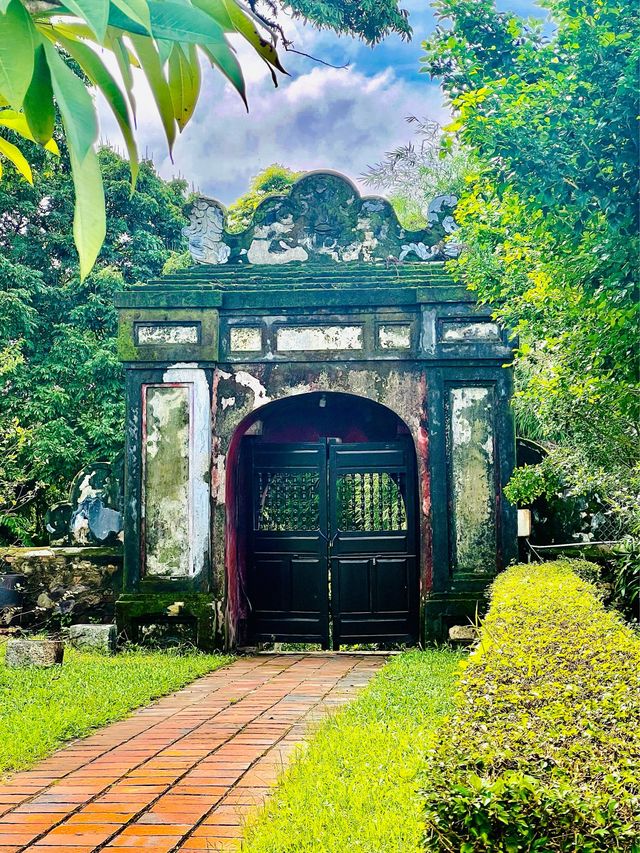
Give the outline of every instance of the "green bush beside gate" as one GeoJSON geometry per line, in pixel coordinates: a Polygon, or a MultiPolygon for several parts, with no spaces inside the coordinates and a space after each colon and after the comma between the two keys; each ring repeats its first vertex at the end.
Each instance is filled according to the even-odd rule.
{"type": "Polygon", "coordinates": [[[492,588],[490,608],[482,627],[479,646],[463,665],[454,714],[438,732],[437,742],[429,752],[423,783],[426,824],[424,850],[463,853],[522,853],[640,851],[640,639],[615,613],[604,610],[595,587],[581,577],[589,577],[590,564],[577,561],[559,561],[551,564],[514,566],[497,578],[492,588]]]}

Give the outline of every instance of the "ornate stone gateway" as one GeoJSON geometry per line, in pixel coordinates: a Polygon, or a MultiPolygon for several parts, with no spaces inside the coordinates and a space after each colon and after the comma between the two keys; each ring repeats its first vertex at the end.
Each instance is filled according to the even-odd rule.
{"type": "Polygon", "coordinates": [[[334,646],[359,642],[405,642],[445,636],[448,626],[473,615],[490,579],[516,554],[515,510],[503,498],[502,489],[514,465],[514,434],[509,405],[511,345],[486,308],[475,305],[472,295],[447,277],[443,261],[458,250],[451,240],[454,198],[442,197],[431,205],[428,229],[407,233],[384,198],[362,198],[349,180],[332,173],[312,173],[299,180],[289,196],[264,200],[244,233],[227,234],[223,206],[206,199],[197,200],[186,232],[195,266],[119,295],[120,351],[127,373],[125,508],[125,590],[117,605],[119,624],[134,638],[147,622],[182,621],[195,629],[200,645],[237,645],[270,640],[305,640],[334,646]]]}

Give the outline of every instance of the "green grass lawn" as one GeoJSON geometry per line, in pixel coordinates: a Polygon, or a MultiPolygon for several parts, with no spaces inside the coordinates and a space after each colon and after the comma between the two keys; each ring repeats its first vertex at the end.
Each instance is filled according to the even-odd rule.
{"type": "Polygon", "coordinates": [[[416,792],[418,775],[423,766],[427,739],[450,708],[455,678],[461,655],[450,650],[434,650],[423,652],[409,652],[391,660],[354,702],[322,723],[310,741],[284,775],[274,795],[247,825],[245,853],[413,853],[419,849],[420,836],[424,829],[420,801],[416,792]]]}
{"type": "Polygon", "coordinates": [[[85,734],[96,727],[124,717],[131,710],[183,686],[196,678],[229,662],[230,657],[197,653],[178,654],[169,652],[135,650],[123,652],[111,657],[94,653],[82,653],[67,647],[63,665],[47,669],[10,669],[0,663],[0,775],[27,767],[50,753],[65,741],[85,734]]]}

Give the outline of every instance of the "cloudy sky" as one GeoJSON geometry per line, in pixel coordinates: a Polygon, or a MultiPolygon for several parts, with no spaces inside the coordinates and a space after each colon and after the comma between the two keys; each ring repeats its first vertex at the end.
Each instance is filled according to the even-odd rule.
{"type": "MultiPolygon", "coordinates": [[[[174,146],[174,163],[169,158],[160,122],[143,80],[137,81],[138,135],[141,154],[152,157],[163,177],[182,175],[200,192],[229,203],[247,189],[251,176],[275,161],[297,170],[331,169],[343,172],[355,179],[388,151],[412,138],[405,119],[409,114],[444,121],[448,114],[438,85],[419,72],[422,41],[435,27],[428,0],[405,0],[400,4],[409,11],[414,34],[409,43],[393,35],[373,49],[355,40],[292,22],[286,24],[286,31],[293,34],[295,47],[337,65],[349,64],[347,69],[331,68],[291,53],[281,55],[290,76],[282,78],[276,90],[264,65],[240,42],[238,49],[247,81],[250,111],[248,115],[239,97],[218,73],[209,68],[204,71],[203,90],[193,118],[174,146]]],[[[525,16],[544,14],[532,0],[499,0],[499,6],[525,16]]],[[[106,105],[100,104],[102,139],[120,145],[119,133],[106,105]]]]}

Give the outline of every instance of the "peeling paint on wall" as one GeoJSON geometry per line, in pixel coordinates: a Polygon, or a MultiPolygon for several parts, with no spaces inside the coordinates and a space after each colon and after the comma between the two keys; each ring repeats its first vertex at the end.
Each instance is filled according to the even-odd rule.
{"type": "Polygon", "coordinates": [[[193,388],[192,403],[192,425],[190,434],[191,488],[191,575],[198,575],[203,571],[208,562],[210,547],[210,499],[209,495],[211,454],[211,417],[210,408],[211,394],[205,370],[192,363],[176,363],[165,371],[163,376],[164,382],[189,382],[193,388]]]}
{"type": "Polygon", "coordinates": [[[494,393],[491,387],[467,387],[451,388],[450,395],[450,453],[452,504],[452,519],[455,549],[455,573],[494,573],[496,566],[495,492],[493,439],[494,393]]]}
{"type": "Polygon", "coordinates": [[[225,505],[225,499],[226,475],[225,454],[218,453],[214,456],[213,461],[212,496],[218,505],[225,505]]]}
{"type": "Polygon", "coordinates": [[[146,574],[152,576],[184,577],[190,574],[190,568],[189,432],[190,422],[190,388],[186,385],[158,385],[145,387],[146,432],[144,446],[144,518],[146,565],[146,574]]]}
{"type": "Polygon", "coordinates": [[[149,576],[162,577],[191,577],[203,571],[207,562],[209,547],[209,472],[211,447],[210,394],[205,371],[190,363],[177,363],[166,369],[163,374],[163,384],[145,385],[145,436],[143,452],[145,573],[149,576]]]}
{"type": "MultiPolygon", "coordinates": [[[[247,371],[240,370],[233,373],[236,382],[252,391],[254,396],[253,405],[253,409],[259,406],[270,402],[270,397],[268,396],[265,388],[258,379],[247,371]]],[[[232,374],[225,375],[230,378],[232,374]]]]}

